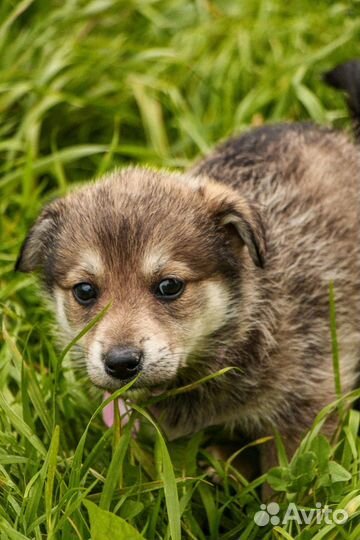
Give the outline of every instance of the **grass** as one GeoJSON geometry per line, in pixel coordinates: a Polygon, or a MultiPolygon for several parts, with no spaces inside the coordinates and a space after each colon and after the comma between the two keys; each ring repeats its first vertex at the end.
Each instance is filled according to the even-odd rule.
{"type": "MultiPolygon", "coordinates": [[[[289,465],[278,441],[280,467],[249,483],[227,463],[218,461],[206,452],[208,436],[205,432],[168,445],[144,409],[137,407],[130,423],[119,434],[119,418],[114,429],[106,429],[101,418],[101,398],[75,369],[57,347],[51,314],[41,301],[36,277],[15,275],[12,270],[21,242],[28,228],[46,201],[64,193],[72,185],[131,162],[182,168],[227,135],[267,121],[310,119],[324,124],[349,125],[342,97],[323,85],[320,75],[340,61],[360,55],[360,1],[295,0],[289,4],[278,0],[58,0],[2,0],[0,7],[0,306],[2,321],[0,352],[0,539],[131,539],[253,539],[257,538],[338,539],[358,540],[360,536],[359,413],[354,410],[346,413],[341,400],[322,412],[289,465]],[[346,508],[351,517],[344,526],[316,522],[258,527],[252,519],[260,504],[258,488],[268,477],[283,512],[290,501],[309,511],[318,501],[334,509],[346,508]],[[341,419],[338,436],[331,444],[318,433],[328,410],[339,408],[341,419]],[[213,465],[222,482],[217,486],[198,461],[213,465]],[[137,417],[142,417],[142,431],[137,439],[130,437],[130,428],[137,417]]],[[[337,349],[333,305],[332,332],[336,366],[342,355],[337,349]]]]}

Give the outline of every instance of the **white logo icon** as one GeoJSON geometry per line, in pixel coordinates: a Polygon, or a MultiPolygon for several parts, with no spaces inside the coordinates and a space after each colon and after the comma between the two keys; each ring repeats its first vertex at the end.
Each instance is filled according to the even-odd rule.
{"type": "Polygon", "coordinates": [[[266,526],[270,521],[273,526],[279,525],[281,519],[277,515],[280,510],[279,504],[272,502],[267,505],[263,504],[260,505],[260,511],[255,513],[254,518],[255,523],[259,526],[266,526]]]}

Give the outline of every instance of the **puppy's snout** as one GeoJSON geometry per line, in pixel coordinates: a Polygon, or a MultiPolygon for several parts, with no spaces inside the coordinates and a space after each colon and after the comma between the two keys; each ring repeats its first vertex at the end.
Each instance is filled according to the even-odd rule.
{"type": "Polygon", "coordinates": [[[105,355],[104,360],[105,371],[109,375],[117,379],[127,379],[135,377],[141,369],[141,363],[143,355],[142,351],[138,349],[129,347],[123,347],[119,346],[112,349],[105,355]]]}

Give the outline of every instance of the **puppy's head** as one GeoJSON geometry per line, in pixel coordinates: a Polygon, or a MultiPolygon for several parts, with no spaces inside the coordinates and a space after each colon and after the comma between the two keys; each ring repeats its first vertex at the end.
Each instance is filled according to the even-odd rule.
{"type": "Polygon", "coordinates": [[[256,275],[264,263],[265,245],[263,228],[258,211],[231,189],[206,179],[134,168],[121,171],[76,191],[46,207],[27,237],[17,263],[17,269],[26,272],[40,270],[54,303],[59,324],[68,339],[72,339],[107,306],[104,316],[80,340],[86,359],[89,376],[96,385],[109,389],[116,389],[139,374],[137,386],[154,387],[173,382],[181,369],[189,365],[194,357],[207,360],[206,345],[232,318],[243,315],[244,323],[249,309],[244,283],[256,275]]]}

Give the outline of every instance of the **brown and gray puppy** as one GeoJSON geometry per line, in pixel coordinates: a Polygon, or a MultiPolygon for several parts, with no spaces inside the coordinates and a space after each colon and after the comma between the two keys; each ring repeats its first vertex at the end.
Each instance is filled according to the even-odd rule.
{"type": "MultiPolygon", "coordinates": [[[[264,126],[225,143],[187,175],[141,168],[122,169],[47,206],[33,227],[18,258],[17,269],[26,272],[41,270],[61,327],[69,341],[110,303],[107,313],[80,341],[87,359],[87,372],[95,385],[113,391],[138,375],[135,386],[151,391],[182,386],[227,366],[239,367],[181,396],[169,398],[158,405],[167,432],[173,437],[191,433],[211,425],[228,425],[254,436],[270,434],[274,426],[281,432],[291,454],[302,433],[309,427],[318,411],[335,398],[329,323],[328,283],[335,283],[343,391],[354,388],[360,357],[360,266],[359,221],[360,151],[344,134],[306,124],[264,126]]],[[[264,457],[264,466],[273,464],[270,450],[264,457]]]]}

